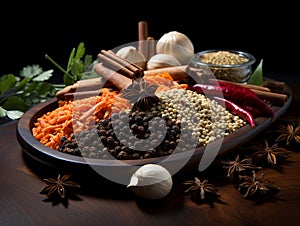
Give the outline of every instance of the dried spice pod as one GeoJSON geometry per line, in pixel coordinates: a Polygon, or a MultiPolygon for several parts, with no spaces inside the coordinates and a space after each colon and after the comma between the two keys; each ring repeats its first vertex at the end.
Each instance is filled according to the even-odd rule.
{"type": "Polygon", "coordinates": [[[262,168],[263,167],[259,167],[252,164],[252,158],[245,158],[241,160],[239,155],[237,155],[235,159],[236,160],[221,160],[219,161],[227,171],[227,177],[234,181],[239,181],[239,176],[246,172],[251,170],[251,172],[254,170],[261,170],[262,168]]]}
{"type": "Polygon", "coordinates": [[[279,187],[265,180],[264,179],[265,174],[262,172],[259,177],[257,177],[256,172],[252,170],[252,176],[240,176],[241,181],[242,181],[239,185],[239,190],[243,195],[244,198],[267,198],[274,195],[280,191],[279,187]]]}
{"type": "Polygon", "coordinates": [[[68,192],[70,192],[73,190],[71,189],[76,189],[80,188],[80,185],[70,180],[71,174],[60,175],[60,173],[57,178],[58,179],[50,178],[44,179],[44,180],[47,184],[48,185],[44,187],[40,193],[43,194],[47,195],[50,198],[56,197],[58,196],[63,199],[68,197],[68,192]]]}
{"type": "Polygon", "coordinates": [[[289,146],[294,143],[300,143],[300,125],[287,124],[288,125],[280,125],[278,126],[278,130],[275,132],[279,132],[281,134],[276,138],[276,142],[285,142],[283,143],[287,146],[289,146]]]}
{"type": "Polygon", "coordinates": [[[266,140],[264,140],[264,144],[258,142],[250,146],[249,149],[254,151],[254,152],[251,156],[254,162],[261,162],[268,165],[275,166],[278,164],[278,160],[282,160],[288,158],[289,151],[287,149],[278,146],[278,143],[274,143],[273,145],[269,145],[269,142],[266,140]]]}
{"type": "Polygon", "coordinates": [[[133,104],[133,109],[136,110],[149,110],[153,105],[154,104],[160,101],[159,97],[155,95],[155,93],[158,87],[158,85],[148,84],[144,78],[138,78],[140,79],[133,80],[131,84],[125,89],[121,90],[120,95],[131,103],[133,104]]]}
{"type": "Polygon", "coordinates": [[[185,191],[185,193],[190,195],[191,199],[195,200],[196,202],[203,201],[211,201],[219,198],[220,196],[219,192],[219,188],[212,184],[208,183],[208,180],[205,180],[201,181],[198,177],[194,177],[194,180],[189,180],[183,183],[185,185],[189,185],[189,186],[185,191]]]}

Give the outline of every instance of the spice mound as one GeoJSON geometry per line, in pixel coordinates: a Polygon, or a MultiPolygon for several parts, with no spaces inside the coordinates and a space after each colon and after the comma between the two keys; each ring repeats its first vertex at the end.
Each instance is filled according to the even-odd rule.
{"type": "Polygon", "coordinates": [[[126,109],[112,113],[111,117],[99,120],[95,127],[90,129],[84,130],[79,133],[73,134],[70,138],[62,137],[61,142],[57,150],[63,152],[89,158],[109,159],[113,158],[122,160],[127,159],[140,159],[166,156],[174,153],[178,153],[188,151],[198,146],[203,146],[230,134],[246,124],[242,118],[227,111],[224,107],[214,100],[209,99],[205,96],[194,91],[176,88],[162,91],[157,94],[160,100],[147,110],[135,109],[126,109]]]}
{"type": "Polygon", "coordinates": [[[199,57],[202,62],[209,64],[222,65],[226,65],[241,64],[250,60],[246,58],[235,53],[227,51],[217,51],[215,52],[209,52],[199,57]]]}

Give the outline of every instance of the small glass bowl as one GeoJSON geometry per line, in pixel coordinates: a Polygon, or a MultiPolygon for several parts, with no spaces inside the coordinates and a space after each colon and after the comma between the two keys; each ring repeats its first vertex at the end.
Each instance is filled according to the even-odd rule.
{"type": "Polygon", "coordinates": [[[226,50],[215,49],[211,50],[207,50],[195,53],[191,62],[191,66],[199,68],[207,68],[208,67],[216,79],[220,79],[229,81],[234,82],[242,83],[246,83],[250,77],[252,73],[252,65],[255,63],[256,59],[253,55],[245,52],[233,50],[226,50]]]}

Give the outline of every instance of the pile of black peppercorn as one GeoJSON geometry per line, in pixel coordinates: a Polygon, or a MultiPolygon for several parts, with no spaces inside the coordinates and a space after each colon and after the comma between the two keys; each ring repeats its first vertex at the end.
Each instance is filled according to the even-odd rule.
{"type": "MultiPolygon", "coordinates": [[[[83,131],[75,136],[73,135],[71,140],[67,140],[66,138],[62,138],[58,151],[89,158],[110,159],[140,159],[165,156],[172,154],[180,141],[182,141],[181,134],[181,125],[171,121],[167,116],[162,118],[160,111],[149,111],[133,110],[131,111],[123,111],[113,114],[110,118],[100,120],[94,129],[83,131]]],[[[179,151],[185,151],[186,146],[179,151]]],[[[176,152],[178,151],[177,147],[176,152]]]]}

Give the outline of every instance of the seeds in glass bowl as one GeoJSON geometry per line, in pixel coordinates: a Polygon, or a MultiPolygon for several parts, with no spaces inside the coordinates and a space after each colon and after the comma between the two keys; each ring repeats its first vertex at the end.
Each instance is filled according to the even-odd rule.
{"type": "Polygon", "coordinates": [[[241,64],[249,61],[249,59],[245,58],[245,57],[235,53],[227,51],[217,51],[215,52],[209,52],[199,56],[200,60],[204,63],[210,64],[221,65],[228,65],[241,64]]]}
{"type": "Polygon", "coordinates": [[[248,53],[239,51],[230,50],[206,50],[208,51],[203,51],[195,54],[192,60],[191,65],[195,67],[201,67],[208,68],[217,79],[221,79],[230,81],[235,82],[240,82],[242,83],[247,82],[252,73],[252,66],[255,62],[255,57],[248,53]]]}

